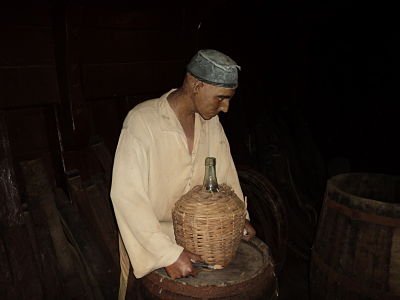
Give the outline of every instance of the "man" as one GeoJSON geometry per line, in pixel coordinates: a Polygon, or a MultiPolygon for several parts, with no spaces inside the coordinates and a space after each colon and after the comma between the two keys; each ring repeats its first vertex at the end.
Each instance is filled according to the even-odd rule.
{"type": "MultiPolygon", "coordinates": [[[[140,278],[156,269],[164,267],[171,278],[179,278],[193,274],[193,267],[191,261],[200,261],[201,257],[187,251],[175,243],[172,222],[172,210],[174,203],[194,186],[202,184],[204,175],[204,161],[207,156],[216,157],[218,182],[228,184],[243,201],[243,196],[227,139],[217,116],[219,112],[227,112],[238,83],[238,65],[229,57],[215,50],[200,50],[192,59],[187,67],[187,72],[181,87],[170,91],[159,98],[143,102],[130,111],[124,122],[115,156],[111,196],[120,233],[121,273],[120,299],[125,297],[122,290],[126,288],[130,259],[135,277],[140,278]]],[[[249,240],[256,234],[253,228],[247,220],[244,238],[249,240]]]]}

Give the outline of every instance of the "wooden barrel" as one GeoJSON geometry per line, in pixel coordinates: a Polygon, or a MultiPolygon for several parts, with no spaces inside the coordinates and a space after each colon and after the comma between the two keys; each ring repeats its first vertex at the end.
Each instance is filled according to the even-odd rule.
{"type": "Polygon", "coordinates": [[[400,177],[380,174],[350,173],[337,175],[328,181],[325,197],[320,217],[317,235],[313,246],[310,273],[310,279],[311,293],[314,299],[400,299],[400,177]]]}
{"type": "Polygon", "coordinates": [[[270,249],[271,255],[275,264],[275,272],[279,275],[285,261],[288,242],[288,224],[285,206],[280,194],[270,181],[263,175],[253,169],[243,166],[238,166],[238,175],[243,193],[247,198],[247,206],[249,213],[251,223],[256,230],[256,235],[267,244],[270,249]]]}
{"type": "Polygon", "coordinates": [[[239,246],[236,256],[228,266],[221,270],[215,270],[201,269],[197,276],[173,280],[169,277],[163,269],[156,270],[140,280],[142,284],[142,293],[145,299],[172,299],[176,300],[201,299],[235,299],[239,300],[254,299],[274,299],[276,292],[277,284],[274,272],[273,262],[270,256],[268,246],[256,237],[252,241],[248,242],[242,241],[239,246]]]}

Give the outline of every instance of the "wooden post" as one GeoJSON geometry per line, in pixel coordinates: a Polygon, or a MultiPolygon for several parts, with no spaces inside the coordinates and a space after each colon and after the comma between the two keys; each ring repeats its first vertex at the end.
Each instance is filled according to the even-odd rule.
{"type": "Polygon", "coordinates": [[[82,297],[86,299],[94,299],[86,272],[81,266],[80,259],[76,255],[65,235],[55,203],[55,197],[53,187],[49,179],[45,169],[45,163],[40,159],[35,160],[20,162],[25,184],[27,199],[30,204],[32,211],[37,215],[36,222],[41,225],[42,236],[41,241],[45,240],[46,236],[50,243],[54,248],[55,255],[61,274],[67,297],[72,299],[82,297]]]}
{"type": "Polygon", "coordinates": [[[72,148],[87,146],[90,137],[93,133],[92,122],[92,118],[86,104],[82,93],[81,78],[79,64],[79,54],[78,50],[79,28],[78,24],[80,24],[82,15],[82,8],[78,6],[71,7],[67,5],[60,4],[55,8],[54,27],[56,47],[56,59],[58,67],[58,75],[60,90],[61,105],[57,110],[60,127],[60,132],[64,141],[64,147],[71,149],[72,148]]]}
{"type": "Polygon", "coordinates": [[[0,299],[43,299],[43,292],[33,252],[21,207],[21,203],[16,182],[7,129],[4,112],[0,111],[0,264],[1,268],[0,277],[0,299]]]}

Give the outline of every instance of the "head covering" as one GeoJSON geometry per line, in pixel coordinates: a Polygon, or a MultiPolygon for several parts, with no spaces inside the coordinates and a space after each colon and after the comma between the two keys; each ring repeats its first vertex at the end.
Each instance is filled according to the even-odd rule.
{"type": "Polygon", "coordinates": [[[204,50],[199,50],[193,57],[187,66],[187,71],[192,75],[201,81],[214,85],[229,88],[236,88],[238,85],[238,68],[240,71],[240,66],[238,66],[236,62],[226,55],[216,50],[210,49],[206,49],[204,50]]]}

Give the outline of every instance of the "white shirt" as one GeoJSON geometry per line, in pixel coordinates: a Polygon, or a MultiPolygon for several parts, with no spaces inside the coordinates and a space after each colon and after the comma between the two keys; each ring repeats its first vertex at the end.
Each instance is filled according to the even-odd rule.
{"type": "Polygon", "coordinates": [[[195,113],[195,122],[193,152],[189,153],[186,136],[180,123],[166,98],[172,90],[159,98],[146,101],[138,105],[129,112],[124,122],[115,156],[111,192],[111,196],[120,234],[133,267],[134,274],[138,278],[142,277],[154,270],[174,263],[182,252],[183,248],[175,243],[172,225],[172,210],[175,202],[193,187],[202,184],[205,170],[205,158],[211,156],[216,158],[216,169],[218,182],[230,185],[242,201],[243,196],[234,164],[231,155],[228,141],[217,116],[209,120],[204,120],[199,114],[195,113]]]}

